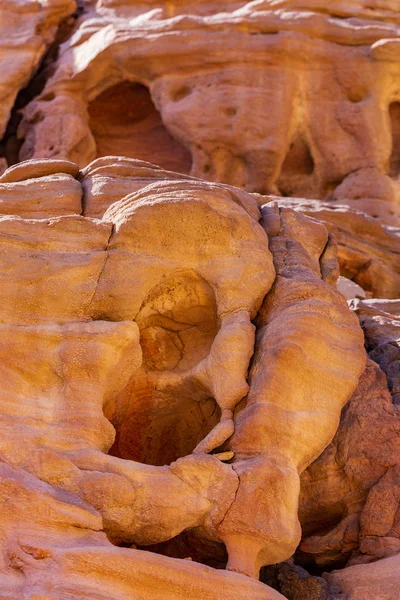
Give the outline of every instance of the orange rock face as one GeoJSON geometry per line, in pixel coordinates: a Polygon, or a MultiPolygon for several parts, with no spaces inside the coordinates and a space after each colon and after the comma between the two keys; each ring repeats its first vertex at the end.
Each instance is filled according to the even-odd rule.
{"type": "Polygon", "coordinates": [[[52,578],[60,578],[60,588],[84,595],[92,584],[93,573],[107,561],[105,576],[110,597],[116,598],[119,585],[136,591],[135,578],[120,573],[130,566],[141,575],[145,598],[160,591],[151,575],[155,568],[167,597],[180,599],[187,582],[196,580],[193,599],[226,587],[225,598],[277,598],[280,594],[243,576],[257,577],[260,566],[290,558],[301,538],[298,518],[299,474],[319,455],[335,434],[341,409],[357,385],[365,363],[362,332],[335,285],[330,256],[332,241],[324,227],[289,209],[265,208],[261,226],[259,209],[252,195],[226,186],[179,178],[135,160],[99,159],[78,176],[72,164],[61,161],[33,162],[14,167],[2,176],[5,198],[26,185],[27,209],[2,218],[3,294],[0,346],[3,388],[1,407],[4,496],[15,489],[19,504],[10,511],[8,532],[4,534],[3,552],[8,558],[1,569],[11,595],[33,587],[36,593],[49,594],[52,578]],[[121,544],[145,547],[163,542],[192,529],[203,543],[225,543],[228,554],[227,573],[205,571],[203,567],[134,550],[120,549],[121,544]],[[71,193],[80,188],[85,207],[85,181],[100,171],[105,179],[122,173],[123,198],[110,205],[101,220],[72,212],[71,193]],[[60,197],[60,216],[55,217],[46,197],[56,180],[66,195],[60,197]],[[29,514],[19,519],[25,501],[36,506],[31,529],[29,514]],[[13,577],[16,563],[24,576],[24,589],[13,577]],[[41,218],[32,218],[32,197],[37,200],[41,218]],[[324,404],[316,380],[329,387],[324,404]],[[319,323],[324,335],[313,336],[310,323],[319,323]],[[133,175],[143,169],[151,183],[133,175]],[[174,572],[179,582],[178,589],[168,581],[174,572]],[[130,181],[134,192],[125,194],[130,181]],[[256,316],[257,336],[252,321],[256,316]]]}
{"type": "Polygon", "coordinates": [[[223,12],[212,1],[124,3],[99,1],[88,5],[69,40],[61,48],[53,75],[43,90],[25,109],[19,133],[24,141],[19,158],[54,157],[68,158],[83,166],[98,156],[117,154],[149,159],[158,164],[213,181],[229,183],[260,193],[280,192],[284,196],[306,197],[346,203],[390,223],[400,215],[397,178],[400,167],[400,113],[398,12],[392,1],[366,3],[359,0],[330,8],[323,2],[271,1],[227,2],[223,12]]]}
{"type": "Polygon", "coordinates": [[[0,96],[0,138],[3,137],[15,99],[19,91],[26,85],[34,74],[48,46],[53,42],[59,25],[64,19],[74,12],[76,5],[74,0],[51,0],[19,2],[15,0],[2,0],[0,4],[0,26],[1,52],[0,63],[1,67],[0,96]]]}
{"type": "Polygon", "coordinates": [[[338,0],[330,5],[322,0],[140,0],[0,0],[0,280],[3,288],[0,309],[0,598],[18,600],[249,600],[399,600],[400,512],[400,18],[398,0],[338,0]]]}

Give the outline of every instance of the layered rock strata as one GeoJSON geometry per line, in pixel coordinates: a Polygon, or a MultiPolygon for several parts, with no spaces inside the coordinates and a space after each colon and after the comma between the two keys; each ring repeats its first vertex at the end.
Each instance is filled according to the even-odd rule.
{"type": "Polygon", "coordinates": [[[330,233],[334,235],[338,248],[338,258],[342,275],[358,284],[367,294],[369,298],[395,299],[400,297],[400,228],[382,224],[372,217],[362,212],[352,209],[347,204],[334,205],[324,202],[295,198],[257,197],[259,204],[267,202],[276,202],[281,206],[290,207],[315,219],[324,224],[330,233]]]}

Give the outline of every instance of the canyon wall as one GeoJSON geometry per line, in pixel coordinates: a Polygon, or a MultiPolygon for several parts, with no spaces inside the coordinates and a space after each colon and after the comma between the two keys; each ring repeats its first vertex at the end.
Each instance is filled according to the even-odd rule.
{"type": "Polygon", "coordinates": [[[186,0],[70,0],[0,0],[0,225],[2,300],[0,309],[1,437],[0,596],[9,599],[174,600],[398,600],[400,585],[400,8],[397,0],[340,0],[329,6],[321,0],[190,1],[186,0]]]}

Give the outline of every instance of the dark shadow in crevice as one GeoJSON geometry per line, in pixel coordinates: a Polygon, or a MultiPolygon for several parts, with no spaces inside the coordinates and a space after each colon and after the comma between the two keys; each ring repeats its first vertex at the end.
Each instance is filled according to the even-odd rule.
{"type": "Polygon", "coordinates": [[[391,126],[392,144],[392,149],[389,161],[389,174],[391,177],[395,177],[399,176],[400,172],[400,102],[392,102],[389,107],[389,114],[391,126]]]}
{"type": "Polygon", "coordinates": [[[324,573],[328,573],[346,567],[351,556],[352,552],[350,551],[346,553],[333,552],[331,557],[326,556],[324,559],[324,563],[318,563],[315,556],[304,552],[298,549],[294,555],[294,562],[299,566],[307,570],[308,573],[313,576],[320,576],[324,573]]]}
{"type": "Polygon", "coordinates": [[[196,529],[184,531],[174,538],[170,540],[157,544],[140,547],[140,549],[149,551],[169,557],[175,558],[192,560],[216,569],[225,569],[228,558],[225,546],[222,542],[218,542],[209,540],[196,529]]]}
{"type": "Polygon", "coordinates": [[[179,458],[189,455],[194,449],[220,421],[221,412],[214,398],[210,397],[210,392],[194,377],[193,372],[208,356],[220,327],[215,294],[209,283],[193,270],[179,269],[163,277],[148,294],[135,319],[140,331],[140,344],[143,355],[142,366],[133,376],[128,388],[105,404],[103,413],[116,429],[116,441],[108,454],[121,458],[156,466],[168,465],[179,458]]]}
{"type": "Polygon", "coordinates": [[[277,185],[283,197],[309,197],[313,195],[313,188],[314,184],[313,177],[315,164],[311,152],[308,145],[301,135],[297,135],[291,144],[282,166],[277,185]]]}
{"type": "Polygon", "coordinates": [[[337,586],[330,584],[324,579],[318,575],[313,574],[292,561],[288,561],[265,567],[261,569],[260,578],[262,582],[276,590],[289,600],[345,600],[345,596],[340,591],[337,586]]]}
{"type": "MultiPolygon", "coordinates": [[[[47,82],[53,74],[55,69],[55,65],[59,52],[60,45],[66,41],[70,36],[75,26],[78,19],[84,12],[84,6],[82,1],[78,0],[78,7],[75,13],[61,22],[58,29],[55,39],[46,52],[36,72],[26,87],[19,92],[16,98],[5,133],[0,143],[0,156],[6,159],[8,166],[11,166],[20,162],[19,153],[24,140],[18,137],[18,128],[22,118],[22,111],[32,100],[41,94],[47,82]]],[[[50,98],[41,98],[45,100],[50,98]]]]}
{"type": "Polygon", "coordinates": [[[128,81],[124,81],[104,91],[88,105],[89,118],[89,126],[95,140],[97,148],[97,157],[108,156],[124,156],[150,162],[169,170],[186,174],[190,173],[192,161],[190,152],[177,140],[172,136],[163,124],[161,117],[152,100],[149,90],[141,84],[128,81]]]}

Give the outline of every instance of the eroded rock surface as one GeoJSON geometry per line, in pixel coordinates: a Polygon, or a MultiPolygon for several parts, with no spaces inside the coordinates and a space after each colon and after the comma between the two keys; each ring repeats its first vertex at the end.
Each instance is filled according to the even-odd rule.
{"type": "Polygon", "coordinates": [[[389,390],[392,394],[394,404],[400,404],[400,301],[392,300],[375,300],[377,299],[363,302],[352,302],[353,308],[358,316],[365,335],[366,348],[371,358],[378,363],[387,376],[389,390]]]}
{"type": "Polygon", "coordinates": [[[53,41],[59,25],[65,18],[73,13],[76,7],[75,0],[42,0],[21,2],[17,0],[2,0],[0,4],[0,32],[1,46],[0,67],[1,71],[0,92],[0,139],[3,137],[16,96],[22,87],[26,86],[35,72],[46,50],[53,41]]]}
{"type": "Polygon", "coordinates": [[[49,593],[57,579],[57,599],[71,592],[100,599],[99,584],[104,580],[110,597],[123,598],[137,587],[132,572],[140,572],[143,597],[181,598],[188,585],[191,597],[276,599],[280,593],[245,576],[257,577],[260,566],[290,558],[301,537],[297,513],[301,472],[321,453],[336,432],[341,409],[356,388],[365,363],[362,331],[342,296],[334,289],[337,273],[332,240],[325,227],[288,208],[264,208],[262,217],[254,197],[240,190],[172,174],[134,160],[100,159],[79,175],[73,164],[55,160],[23,163],[8,170],[1,178],[6,212],[0,220],[3,282],[0,335],[2,383],[1,418],[3,435],[0,444],[4,497],[15,496],[2,536],[4,588],[8,594],[49,593]],[[229,557],[225,573],[185,561],[119,546],[155,546],[191,529],[206,544],[224,543],[229,557]],[[120,200],[113,197],[101,220],[78,214],[107,189],[107,176],[119,179],[120,200]],[[60,216],[54,216],[55,205],[47,202],[49,190],[58,185],[72,192],[60,197],[60,216]],[[19,204],[10,201],[22,188],[28,190],[19,204]],[[104,179],[86,187],[85,182],[101,172],[104,179]],[[22,509],[26,503],[36,507],[32,517],[22,509]],[[84,198],[78,211],[79,188],[84,198]],[[33,215],[32,198],[38,199],[33,215]]]}
{"type": "Polygon", "coordinates": [[[323,223],[334,236],[338,247],[338,258],[342,275],[358,284],[367,293],[370,298],[385,298],[394,299],[400,297],[400,229],[393,226],[385,226],[369,215],[353,209],[349,206],[344,204],[332,204],[315,200],[308,200],[296,198],[273,198],[256,196],[260,204],[277,202],[279,206],[287,206],[303,213],[323,223]]]}
{"type": "Polygon", "coordinates": [[[268,584],[274,584],[284,595],[289,600],[346,600],[345,595],[339,591],[338,586],[329,583],[321,577],[310,575],[306,570],[299,566],[288,561],[271,567],[266,567],[262,570],[261,579],[268,584]]]}
{"type": "Polygon", "coordinates": [[[393,404],[384,374],[374,362],[369,361],[356,391],[342,412],[341,423],[333,441],[324,452],[303,474],[300,504],[300,520],[303,526],[303,539],[299,549],[304,564],[317,564],[323,569],[346,564],[349,559],[353,562],[365,562],[391,555],[399,551],[399,535],[397,523],[399,516],[397,495],[400,455],[399,435],[400,427],[400,408],[393,404]]]}
{"type": "Polygon", "coordinates": [[[152,161],[165,167],[207,179],[237,185],[251,191],[342,202],[380,218],[382,222],[399,224],[400,120],[399,53],[400,45],[398,11],[392,2],[367,3],[360,0],[328,6],[324,3],[278,0],[228,1],[223,8],[213,2],[153,2],[129,3],[102,0],[88,4],[68,40],[61,46],[54,73],[41,93],[26,107],[19,131],[23,144],[19,158],[60,157],[76,161],[82,167],[97,157],[119,154],[152,161]]]}
{"type": "Polygon", "coordinates": [[[372,564],[364,565],[358,565],[339,571],[333,573],[326,577],[329,581],[341,587],[349,600],[369,600],[372,598],[378,598],[381,600],[392,600],[398,597],[399,585],[399,555],[380,560],[372,564]]]}
{"type": "Polygon", "coordinates": [[[398,600],[400,537],[400,338],[400,22],[398,0],[251,0],[170,0],[0,1],[0,278],[3,292],[0,308],[0,497],[0,596],[14,600],[87,599],[255,600],[398,600]],[[261,565],[268,565],[273,578],[255,582],[261,565]]]}

